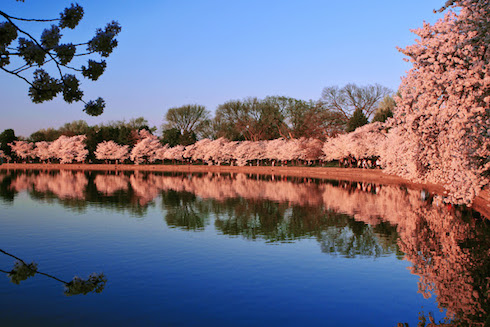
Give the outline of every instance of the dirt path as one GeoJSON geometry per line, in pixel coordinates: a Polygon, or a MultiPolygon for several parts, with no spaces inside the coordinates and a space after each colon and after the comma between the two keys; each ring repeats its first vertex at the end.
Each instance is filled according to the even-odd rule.
{"type": "MultiPolygon", "coordinates": [[[[399,185],[414,189],[424,189],[432,193],[443,195],[445,191],[442,186],[433,184],[427,184],[413,183],[397,176],[385,174],[382,170],[350,168],[295,167],[247,166],[242,167],[232,166],[181,165],[125,165],[103,164],[23,164],[11,163],[0,165],[0,169],[25,169],[48,170],[79,170],[102,171],[112,170],[115,171],[144,171],[167,172],[236,173],[240,173],[266,175],[276,175],[300,177],[364,182],[387,185],[399,185]]],[[[473,208],[486,217],[490,219],[490,190],[487,189],[481,192],[479,196],[473,201],[473,208]]]]}

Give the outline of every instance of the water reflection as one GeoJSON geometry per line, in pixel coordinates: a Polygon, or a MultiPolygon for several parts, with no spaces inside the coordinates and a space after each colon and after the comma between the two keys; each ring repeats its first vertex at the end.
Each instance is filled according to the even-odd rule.
{"type": "Polygon", "coordinates": [[[195,194],[188,192],[177,192],[173,190],[166,191],[168,192],[163,192],[161,196],[162,200],[162,207],[166,209],[165,220],[167,225],[173,228],[179,228],[185,230],[192,230],[194,231],[203,230],[205,226],[209,224],[209,214],[212,209],[207,201],[198,200],[195,194]]]}
{"type": "MultiPolygon", "coordinates": [[[[323,252],[346,257],[377,257],[393,254],[411,263],[411,272],[419,277],[419,290],[426,297],[436,296],[440,308],[445,309],[452,326],[485,326],[490,312],[489,292],[490,286],[490,222],[465,207],[454,207],[443,204],[439,198],[430,196],[426,192],[399,187],[347,182],[334,182],[306,179],[285,178],[222,174],[198,174],[194,176],[183,174],[51,172],[30,172],[2,171],[0,175],[0,197],[9,204],[20,191],[28,191],[31,197],[46,201],[58,201],[65,206],[79,210],[92,205],[128,212],[137,216],[143,216],[148,208],[156,205],[156,201],[160,196],[165,222],[169,227],[192,231],[202,231],[212,223],[218,232],[225,235],[269,242],[290,242],[302,238],[312,238],[318,241],[323,252]]],[[[429,316],[422,315],[420,326],[436,326],[429,316]]],[[[403,321],[399,325],[407,326],[403,321]]]]}

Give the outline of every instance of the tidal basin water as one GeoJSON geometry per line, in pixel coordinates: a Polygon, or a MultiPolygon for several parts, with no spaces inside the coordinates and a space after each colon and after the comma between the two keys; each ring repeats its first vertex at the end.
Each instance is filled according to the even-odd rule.
{"type": "Polygon", "coordinates": [[[0,171],[0,326],[398,326],[427,326],[433,319],[438,326],[451,321],[453,326],[484,326],[489,314],[490,226],[488,220],[467,208],[450,206],[425,191],[373,184],[237,174],[177,174],[58,171],[0,171]],[[92,273],[103,274],[106,280],[99,291],[71,295],[67,285],[76,275],[85,281],[92,273]],[[13,271],[18,260],[37,265],[29,278],[19,281],[13,271]]]}

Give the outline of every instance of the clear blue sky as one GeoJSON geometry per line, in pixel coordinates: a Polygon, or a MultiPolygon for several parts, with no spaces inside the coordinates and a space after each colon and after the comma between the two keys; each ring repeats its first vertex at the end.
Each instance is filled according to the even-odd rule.
{"type": "MultiPolygon", "coordinates": [[[[318,100],[324,87],[349,83],[366,84],[378,83],[396,90],[401,78],[410,67],[395,47],[413,44],[415,37],[409,30],[422,26],[423,21],[434,22],[440,15],[433,14],[433,9],[439,8],[445,1],[441,0],[381,1],[284,0],[188,1],[124,1],[118,0],[88,1],[79,2],[86,14],[76,31],[63,31],[66,42],[80,42],[89,40],[98,28],[113,20],[119,21],[123,29],[118,38],[119,46],[109,58],[107,71],[96,83],[84,79],[82,85],[86,99],[105,98],[107,105],[105,113],[98,117],[90,117],[82,112],[83,103],[68,105],[59,99],[41,104],[33,104],[27,96],[28,86],[25,82],[0,71],[0,86],[1,108],[0,131],[12,127],[18,135],[27,136],[41,128],[58,127],[67,122],[84,118],[90,125],[143,116],[153,125],[159,127],[168,108],[191,103],[202,104],[212,112],[225,101],[253,96],[283,95],[306,100],[318,100]]],[[[3,0],[0,9],[14,16],[29,18],[57,18],[70,1],[43,1],[27,0],[23,3],[12,0],[3,0]]],[[[32,23],[26,26],[35,28],[36,24],[32,23]]]]}

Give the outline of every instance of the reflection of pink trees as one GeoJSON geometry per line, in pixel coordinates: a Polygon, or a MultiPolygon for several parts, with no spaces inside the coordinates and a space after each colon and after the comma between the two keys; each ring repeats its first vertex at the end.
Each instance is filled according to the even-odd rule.
{"type": "MultiPolygon", "coordinates": [[[[232,175],[209,174],[191,177],[186,175],[169,176],[139,173],[129,175],[96,175],[94,182],[98,191],[107,195],[112,195],[119,190],[128,190],[130,186],[139,204],[146,205],[152,201],[163,191],[190,192],[203,199],[214,199],[220,201],[240,197],[248,199],[266,199],[291,206],[297,205],[346,214],[361,222],[376,226],[386,223],[396,227],[399,236],[398,245],[404,256],[412,265],[411,272],[420,276],[419,289],[426,296],[435,295],[441,308],[447,309],[447,314],[458,322],[473,326],[482,326],[489,312],[490,302],[488,273],[490,269],[490,240],[488,236],[490,229],[488,222],[472,217],[464,217],[465,212],[444,204],[436,197],[427,199],[425,192],[405,189],[393,186],[382,186],[366,183],[339,183],[338,187],[327,183],[316,183],[306,178],[299,183],[281,178],[267,179],[242,174],[232,175]]],[[[62,198],[83,198],[88,181],[84,173],[61,172],[57,174],[41,172],[37,174],[18,174],[9,186],[15,190],[35,190],[39,192],[51,192],[62,198]]]]}
{"type": "Polygon", "coordinates": [[[136,172],[130,176],[130,183],[132,188],[135,193],[137,198],[140,205],[145,205],[150,202],[158,196],[160,189],[154,184],[153,179],[149,178],[145,178],[145,175],[138,172],[136,172]]]}
{"type": "Polygon", "coordinates": [[[357,183],[342,183],[338,188],[328,184],[303,183],[299,184],[281,179],[274,181],[259,180],[247,178],[245,174],[237,174],[234,178],[209,174],[202,177],[187,178],[182,176],[172,177],[154,175],[150,174],[144,177],[140,175],[131,179],[131,185],[141,197],[142,203],[147,203],[161,191],[173,190],[191,192],[201,198],[210,198],[220,200],[239,197],[255,199],[266,199],[283,203],[315,206],[354,216],[356,220],[375,226],[385,221],[397,226],[400,239],[398,243],[402,251],[406,253],[405,258],[413,264],[412,272],[421,276],[420,287],[425,294],[431,292],[436,295],[441,307],[447,309],[449,315],[456,314],[459,319],[471,319],[487,312],[488,298],[487,289],[488,281],[482,280],[477,282],[475,275],[483,265],[488,265],[488,259],[481,258],[475,261],[475,255],[470,253],[463,243],[471,241],[475,228],[465,222],[449,207],[435,199],[433,205],[426,201],[424,193],[420,191],[401,189],[397,187],[357,183]]]}
{"type": "Polygon", "coordinates": [[[23,174],[18,175],[11,183],[10,188],[19,192],[25,190],[33,190],[44,193],[49,192],[54,194],[61,199],[74,198],[82,199],[85,198],[85,193],[88,182],[87,178],[83,172],[74,172],[61,170],[56,174],[42,173],[29,175],[23,174]]]}
{"type": "MultiPolygon", "coordinates": [[[[190,192],[201,198],[221,201],[239,197],[249,199],[265,199],[280,203],[317,208],[353,216],[355,220],[375,226],[387,223],[396,227],[399,236],[398,247],[406,254],[404,258],[412,263],[411,272],[420,276],[419,288],[425,296],[436,295],[441,308],[447,309],[448,316],[455,316],[456,321],[468,322],[468,325],[482,326],[489,312],[490,302],[488,271],[490,271],[490,241],[488,237],[490,229],[489,223],[472,217],[464,218],[464,212],[444,204],[436,197],[427,199],[425,192],[405,189],[393,186],[382,186],[366,183],[339,183],[338,187],[327,183],[316,183],[306,178],[299,183],[281,178],[267,180],[257,176],[249,177],[245,174],[229,175],[209,174],[191,177],[186,175],[168,176],[137,172],[130,175],[96,175],[94,182],[98,191],[108,195],[131,188],[139,204],[146,205],[151,202],[163,191],[190,192]]],[[[35,190],[39,192],[51,192],[62,198],[83,198],[88,181],[84,174],[62,171],[58,174],[42,173],[34,174],[18,174],[9,186],[15,190],[35,190]]]]}
{"type": "Polygon", "coordinates": [[[490,312],[490,282],[488,278],[490,267],[489,256],[488,221],[482,222],[471,217],[465,219],[461,216],[461,212],[454,212],[445,206],[420,207],[412,216],[410,225],[400,230],[400,249],[406,254],[405,258],[412,263],[411,272],[420,276],[419,288],[424,297],[436,296],[440,307],[447,309],[447,315],[455,319],[455,325],[476,326],[483,326],[490,312]]]}
{"type": "Polygon", "coordinates": [[[427,297],[434,293],[441,308],[447,309],[448,317],[453,317],[459,322],[474,326],[482,326],[490,310],[490,301],[488,271],[490,270],[488,228],[488,221],[475,220],[472,216],[466,220],[461,217],[461,213],[444,204],[436,197],[431,205],[424,200],[420,192],[408,190],[404,191],[394,187],[382,187],[364,191],[360,188],[345,190],[326,185],[323,199],[325,207],[352,215],[358,220],[374,225],[384,220],[396,226],[399,236],[398,246],[406,254],[404,258],[412,263],[411,272],[420,276],[419,289],[427,297]],[[486,234],[480,234],[482,229],[478,224],[486,230],[486,234]]]}
{"type": "Polygon", "coordinates": [[[95,152],[94,153],[97,159],[102,160],[113,160],[117,162],[121,162],[128,158],[129,146],[127,145],[120,145],[112,141],[105,141],[98,144],[95,152]]]}
{"type": "Polygon", "coordinates": [[[119,190],[126,191],[128,188],[129,178],[124,175],[107,175],[97,174],[94,180],[94,183],[98,191],[106,195],[113,195],[117,191],[121,191],[119,190]]]}

